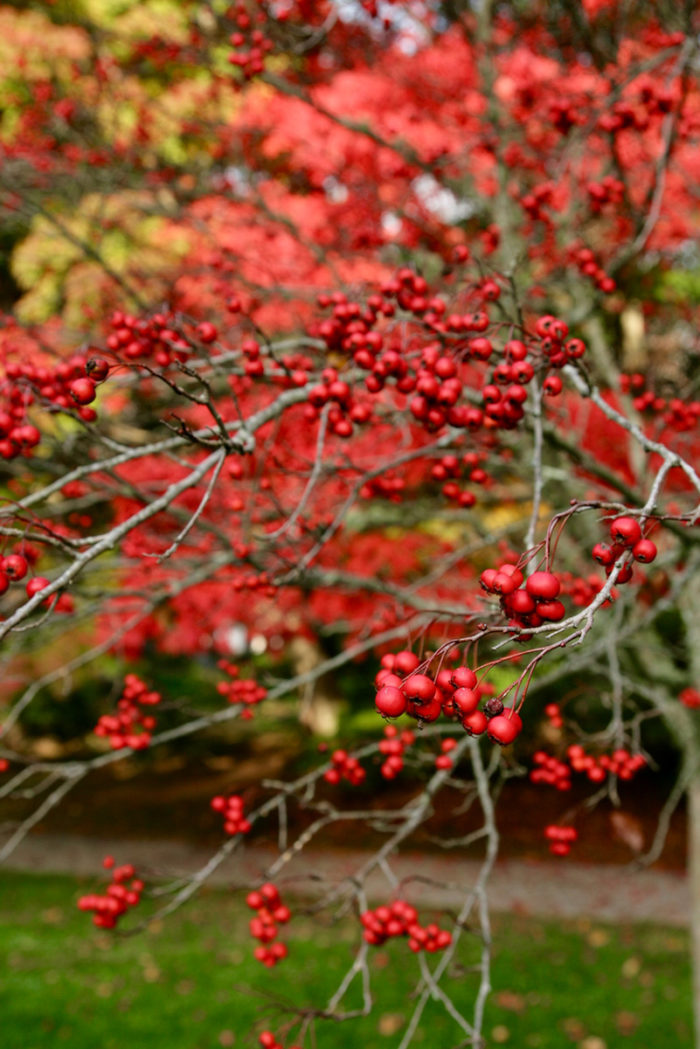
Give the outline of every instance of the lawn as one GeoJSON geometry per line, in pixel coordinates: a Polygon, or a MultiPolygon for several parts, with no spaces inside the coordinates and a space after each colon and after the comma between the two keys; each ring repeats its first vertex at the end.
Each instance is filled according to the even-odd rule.
{"type": "MultiPolygon", "coordinates": [[[[130,937],[99,932],[74,905],[79,893],[98,888],[63,876],[0,874],[0,941],[5,962],[0,992],[0,1045],[5,1049],[206,1049],[257,1045],[255,1034],[268,1024],[276,1032],[286,1023],[277,1003],[322,1006],[340,981],[359,935],[352,919],[324,927],[298,916],[285,933],[291,956],[272,971],[253,961],[243,900],[221,891],[207,892],[163,923],[130,937]]],[[[692,1044],[688,937],[681,931],[649,926],[611,926],[590,922],[550,924],[519,917],[500,917],[495,924],[494,990],[487,1012],[487,1045],[547,1049],[575,1046],[587,1049],[692,1044]]],[[[323,1023],[317,1027],[317,1049],[361,1046],[373,1049],[398,1045],[418,969],[404,940],[375,950],[371,961],[377,1006],[370,1017],[344,1024],[323,1023]]],[[[414,1044],[449,1049],[460,1041],[453,1022],[437,1003],[428,1004],[414,1044]]],[[[456,1002],[469,1003],[474,978],[462,968],[452,974],[448,987],[456,1002]]]]}

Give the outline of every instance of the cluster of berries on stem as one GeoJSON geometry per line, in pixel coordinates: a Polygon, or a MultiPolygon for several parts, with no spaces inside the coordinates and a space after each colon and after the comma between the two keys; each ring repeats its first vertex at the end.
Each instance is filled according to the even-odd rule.
{"type": "MultiPolygon", "coordinates": [[[[655,560],[657,553],[656,543],[644,536],[639,522],[632,516],[624,515],[614,519],[610,526],[611,543],[597,543],[593,548],[592,557],[605,568],[606,575],[610,575],[617,561],[625,555],[631,553],[632,559],[638,563],[647,564],[655,560]]],[[[632,578],[633,571],[632,562],[628,559],[620,566],[616,579],[617,583],[624,584],[632,578]]]]}
{"type": "Polygon", "coordinates": [[[273,883],[265,883],[259,889],[248,894],[246,901],[249,908],[257,912],[257,916],[251,919],[249,927],[252,936],[261,943],[254,951],[255,959],[270,968],[274,967],[278,962],[287,956],[288,950],[287,945],[277,940],[279,925],[286,924],[292,916],[290,908],[283,903],[279,891],[273,883]]]}
{"type": "Polygon", "coordinates": [[[333,752],[331,756],[332,766],[323,775],[324,780],[332,785],[336,785],[344,779],[353,786],[359,785],[366,780],[366,771],[360,764],[357,758],[347,754],[346,750],[338,749],[333,752]]]}
{"type": "Polygon", "coordinates": [[[217,683],[216,689],[219,695],[226,697],[229,703],[233,704],[240,703],[246,708],[241,715],[248,718],[252,716],[252,708],[266,698],[267,692],[266,688],[253,679],[240,677],[240,668],[235,664],[226,660],[220,660],[217,665],[219,669],[228,675],[230,680],[217,683]]]}
{"type": "Polygon", "coordinates": [[[223,830],[228,835],[247,834],[251,828],[251,823],[244,816],[244,810],[243,799],[238,795],[234,794],[227,797],[220,795],[213,797],[210,804],[214,811],[222,815],[224,821],[223,830]]]}
{"type": "Polygon", "coordinates": [[[149,690],[147,685],[134,674],[127,674],[123,691],[117,703],[117,714],[101,715],[94,731],[97,736],[108,738],[112,749],[117,750],[128,747],[134,750],[143,750],[150,744],[152,732],[156,725],[156,719],[145,710],[162,702],[160,693],[149,690]]]}
{"type": "Polygon", "coordinates": [[[388,906],[382,905],[373,910],[367,910],[360,915],[360,920],[363,926],[363,936],[366,942],[374,946],[381,945],[392,937],[407,936],[409,948],[416,953],[424,950],[430,953],[443,950],[452,943],[451,932],[439,928],[436,924],[432,923],[424,927],[419,924],[417,909],[400,898],[388,906]]]}
{"type": "Polygon", "coordinates": [[[404,768],[403,756],[406,748],[415,742],[415,734],[410,730],[406,729],[400,732],[395,725],[386,725],[384,729],[384,739],[379,742],[379,751],[384,757],[380,770],[384,779],[392,781],[404,768]]]}
{"type": "Polygon", "coordinates": [[[476,736],[487,732],[491,740],[502,745],[512,743],[522,729],[522,720],[514,707],[505,707],[501,700],[493,695],[493,687],[487,683],[479,683],[476,673],[463,665],[452,670],[446,668],[439,671],[434,680],[427,673],[417,672],[421,665],[417,656],[408,650],[382,656],[382,668],[374,678],[378,690],[375,697],[376,710],[384,717],[394,718],[407,714],[422,724],[436,721],[441,715],[453,720],[458,720],[468,733],[476,736]],[[483,705],[480,710],[481,699],[490,696],[483,705]]]}
{"type": "Polygon", "coordinates": [[[135,868],[130,864],[116,866],[113,857],[107,856],[103,861],[104,868],[112,871],[112,881],[103,895],[95,894],[83,895],[78,901],[78,908],[83,911],[94,912],[93,923],[99,928],[109,929],[114,928],[121,917],[131,908],[139,904],[144,885],[143,881],[135,876],[135,868]]]}
{"type": "Polygon", "coordinates": [[[579,835],[573,826],[549,824],[545,829],[545,836],[549,843],[549,850],[553,855],[563,857],[569,854],[572,843],[576,841],[579,835]]]}
{"type": "Polygon", "coordinates": [[[75,355],[56,364],[41,364],[26,360],[5,362],[4,376],[0,381],[0,458],[11,460],[19,456],[29,458],[41,440],[41,432],[30,418],[31,407],[36,404],[53,410],[76,411],[83,422],[95,422],[98,413],[89,405],[95,400],[97,383],[102,380],[90,368],[90,362],[85,356],[75,355]]]}

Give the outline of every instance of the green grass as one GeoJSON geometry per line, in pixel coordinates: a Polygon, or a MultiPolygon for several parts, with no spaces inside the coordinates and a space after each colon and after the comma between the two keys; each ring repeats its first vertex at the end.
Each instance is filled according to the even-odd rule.
{"type": "MultiPolygon", "coordinates": [[[[258,1045],[255,1033],[267,1024],[279,1032],[286,1021],[274,1002],[323,1006],[352,957],[358,929],[350,919],[331,927],[298,916],[286,930],[291,956],[271,972],[252,960],[252,945],[240,894],[208,892],[158,926],[128,937],[96,931],[74,904],[80,892],[96,889],[65,877],[3,873],[0,877],[0,940],[4,974],[0,979],[0,1044],[3,1049],[205,1049],[258,1045]]],[[[691,1045],[691,1018],[688,937],[680,931],[648,926],[608,926],[584,922],[557,926],[519,917],[502,917],[495,923],[494,990],[487,1012],[486,1032],[489,1046],[547,1049],[691,1045]]],[[[372,970],[377,1003],[372,1016],[345,1024],[320,1023],[316,1031],[318,1049],[397,1046],[407,1016],[418,967],[403,941],[373,951],[372,970]]],[[[438,1003],[429,1003],[417,1033],[416,1046],[449,1049],[460,1041],[455,1025],[438,1003]]],[[[472,998],[473,976],[457,969],[446,986],[457,1003],[466,1007],[472,998]]],[[[349,1006],[359,1002],[359,993],[349,993],[349,1006]]]]}

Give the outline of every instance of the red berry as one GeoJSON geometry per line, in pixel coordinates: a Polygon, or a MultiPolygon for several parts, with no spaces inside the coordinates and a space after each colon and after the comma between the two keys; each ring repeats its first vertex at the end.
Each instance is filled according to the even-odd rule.
{"type": "Polygon", "coordinates": [[[378,692],[375,698],[375,705],[380,714],[387,717],[398,717],[405,712],[407,703],[404,693],[398,688],[388,685],[381,688],[378,692]]]}
{"type": "Polygon", "coordinates": [[[607,566],[613,563],[615,559],[614,549],[607,544],[603,543],[596,543],[592,550],[592,557],[602,565],[607,566]]]}
{"type": "Polygon", "coordinates": [[[555,599],[550,601],[542,601],[538,603],[537,608],[538,615],[544,620],[556,622],[564,618],[566,613],[565,608],[561,601],[555,599]]]}
{"type": "Polygon", "coordinates": [[[563,385],[561,378],[555,374],[551,374],[544,380],[543,387],[544,393],[549,396],[556,396],[561,392],[563,385]]]}
{"type": "Polygon", "coordinates": [[[474,689],[477,683],[477,677],[473,670],[463,666],[457,668],[452,672],[451,679],[452,685],[456,688],[474,689]]]}
{"type": "Polygon", "coordinates": [[[416,670],[420,663],[419,658],[412,652],[407,649],[396,654],[394,661],[393,669],[396,673],[404,675],[409,674],[416,670]]]}
{"type": "Polygon", "coordinates": [[[526,585],[526,589],[529,594],[537,600],[551,601],[559,595],[560,587],[560,583],[556,575],[547,571],[537,571],[527,578],[526,585]]]}
{"type": "Polygon", "coordinates": [[[436,691],[434,697],[429,701],[424,703],[414,702],[410,703],[408,707],[408,713],[422,722],[432,722],[436,720],[442,712],[442,695],[436,691]]]}
{"type": "Polygon", "coordinates": [[[96,382],[101,382],[105,380],[109,373],[109,366],[108,362],[100,358],[90,358],[86,364],[86,368],[89,378],[96,382]]]}
{"type": "Polygon", "coordinates": [[[638,562],[645,563],[650,563],[657,557],[657,547],[651,540],[642,538],[633,545],[632,552],[633,556],[638,562]]]}
{"type": "Polygon", "coordinates": [[[50,581],[44,577],[37,576],[29,580],[26,585],[26,592],[29,598],[31,598],[36,594],[50,585],[50,581]]]}
{"type": "Polygon", "coordinates": [[[527,616],[534,612],[536,606],[533,598],[524,588],[515,591],[509,596],[505,604],[507,611],[513,615],[518,616],[527,616]]]}
{"type": "Polygon", "coordinates": [[[489,723],[487,718],[482,711],[476,710],[462,720],[463,727],[472,735],[481,735],[487,728],[489,723]]]}
{"type": "Polygon", "coordinates": [[[96,389],[95,384],[91,378],[83,377],[75,380],[70,384],[69,391],[72,398],[78,405],[86,405],[95,400],[96,394],[96,389]]]}
{"type": "Polygon", "coordinates": [[[405,683],[404,688],[407,699],[419,703],[428,703],[435,696],[436,686],[432,679],[423,674],[413,674],[405,683]]]}
{"type": "Polygon", "coordinates": [[[218,332],[215,326],[209,322],[203,322],[198,325],[196,330],[200,341],[206,344],[209,344],[214,342],[218,336],[218,332]]]}
{"type": "Polygon", "coordinates": [[[489,721],[487,730],[489,738],[493,741],[502,745],[507,745],[513,742],[520,733],[522,729],[522,722],[520,718],[517,714],[513,713],[510,717],[504,713],[493,718],[489,721]]]}
{"type": "Polygon", "coordinates": [[[3,572],[13,580],[21,580],[26,575],[28,568],[27,560],[23,556],[16,554],[11,554],[4,558],[0,564],[3,572]]]}
{"type": "Polygon", "coordinates": [[[638,543],[642,538],[642,533],[641,528],[636,519],[628,516],[623,516],[615,519],[610,526],[611,534],[613,541],[629,547],[638,543]]]}
{"type": "Polygon", "coordinates": [[[453,694],[453,702],[459,713],[463,716],[467,716],[473,713],[477,709],[480,699],[480,693],[474,689],[459,687],[453,694]]]}

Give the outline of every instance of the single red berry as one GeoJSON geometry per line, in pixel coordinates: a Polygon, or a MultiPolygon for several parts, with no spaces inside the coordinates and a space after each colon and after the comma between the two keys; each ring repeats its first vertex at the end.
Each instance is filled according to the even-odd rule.
{"type": "Polygon", "coordinates": [[[633,545],[632,552],[633,556],[638,562],[645,563],[650,563],[657,557],[657,548],[653,541],[643,538],[633,545]]]}
{"type": "Polygon", "coordinates": [[[564,618],[566,613],[565,608],[561,601],[555,599],[550,601],[542,601],[537,604],[537,612],[542,619],[549,621],[557,622],[564,618]]]}
{"type": "Polygon", "coordinates": [[[70,384],[69,391],[72,398],[78,405],[86,405],[95,400],[96,394],[96,389],[95,384],[91,378],[83,377],[75,380],[70,384]]]}
{"type": "Polygon", "coordinates": [[[480,735],[488,728],[488,720],[485,715],[481,710],[476,710],[462,720],[463,727],[472,735],[480,735]]]}
{"type": "Polygon", "coordinates": [[[431,701],[435,695],[436,687],[432,679],[426,675],[422,674],[414,674],[407,679],[404,685],[404,688],[407,699],[419,703],[427,703],[431,701]]]}
{"type": "Polygon", "coordinates": [[[101,382],[105,380],[109,373],[109,366],[108,362],[100,358],[90,358],[86,364],[86,370],[90,379],[96,382],[101,382]]]}
{"type": "Polygon", "coordinates": [[[50,585],[50,581],[44,577],[38,576],[29,580],[26,585],[26,592],[29,598],[33,597],[36,594],[50,585]]]}
{"type": "Polygon", "coordinates": [[[375,704],[379,713],[387,717],[398,717],[405,712],[407,704],[406,696],[399,688],[388,685],[384,685],[377,693],[375,700],[375,704]]]}
{"type": "Polygon", "coordinates": [[[615,559],[614,550],[612,547],[604,543],[596,543],[592,550],[592,555],[595,560],[602,565],[607,566],[613,563],[615,559]]]}
{"type": "Polygon", "coordinates": [[[527,578],[526,585],[526,589],[529,594],[537,600],[551,601],[559,595],[560,588],[560,584],[559,580],[555,574],[547,571],[537,571],[527,578]]]}
{"type": "Polygon", "coordinates": [[[543,392],[549,396],[556,396],[562,392],[563,384],[560,375],[552,374],[546,377],[543,384],[543,392]]]}
{"type": "Polygon", "coordinates": [[[218,336],[218,332],[215,326],[209,322],[202,322],[196,327],[197,334],[200,341],[206,344],[209,344],[214,342],[218,336]]]}
{"type": "Polygon", "coordinates": [[[394,661],[393,669],[396,673],[404,675],[409,674],[416,670],[420,663],[419,657],[407,649],[396,654],[394,661]]]}
{"type": "Polygon", "coordinates": [[[408,705],[408,713],[417,719],[422,722],[432,722],[436,720],[442,712],[442,695],[436,690],[433,698],[427,702],[410,702],[408,705]]]}
{"type": "Polygon", "coordinates": [[[462,687],[456,689],[453,695],[453,702],[458,711],[463,717],[472,714],[478,707],[480,700],[480,693],[474,689],[462,687]]]}
{"type": "Polygon", "coordinates": [[[451,681],[454,688],[461,688],[474,689],[477,683],[477,677],[472,669],[462,666],[457,668],[452,672],[451,681]]]}
{"type": "Polygon", "coordinates": [[[28,562],[24,557],[18,554],[10,554],[2,559],[0,566],[3,572],[13,580],[21,580],[26,574],[28,570],[28,562]]]}
{"type": "Polygon", "coordinates": [[[522,729],[522,723],[520,718],[515,713],[509,718],[505,713],[492,718],[489,722],[487,730],[489,738],[493,741],[501,745],[507,745],[513,742],[522,729]]]}
{"type": "Polygon", "coordinates": [[[491,582],[491,589],[496,593],[507,596],[517,589],[517,580],[512,576],[500,571],[497,571],[491,582]]]}
{"type": "Polygon", "coordinates": [[[628,516],[622,516],[615,519],[610,526],[611,534],[613,541],[628,547],[636,545],[642,538],[642,533],[641,528],[637,520],[628,516]]]}

